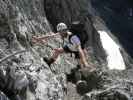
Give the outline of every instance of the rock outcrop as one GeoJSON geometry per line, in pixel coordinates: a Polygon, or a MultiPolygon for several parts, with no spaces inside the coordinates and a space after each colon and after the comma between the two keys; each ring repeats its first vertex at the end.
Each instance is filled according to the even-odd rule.
{"type": "MultiPolygon", "coordinates": [[[[33,35],[39,35],[44,34],[47,32],[51,31],[50,25],[49,24],[46,18],[44,10],[44,1],[36,1],[38,0],[26,1],[28,0],[22,1],[17,0],[13,1],[7,0],[6,1],[0,0],[0,67],[0,90],[11,100],[46,100],[54,98],[59,99],[63,98],[64,94],[63,93],[63,86],[65,83],[63,84],[61,80],[63,77],[63,75],[54,75],[50,70],[48,66],[43,62],[41,58],[42,56],[39,55],[39,48],[37,47],[34,48],[33,44],[31,43],[31,39],[33,35]],[[23,52],[20,51],[25,51],[23,52]]],[[[44,49],[43,54],[47,53],[51,53],[46,50],[47,45],[44,49]]],[[[4,98],[1,100],[6,100],[6,97],[1,97],[4,98]]],[[[42,55],[41,51],[40,54],[42,55]]],[[[1,96],[3,96],[2,93],[1,96]]]]}
{"type": "MultiPolygon", "coordinates": [[[[106,53],[102,46],[99,35],[96,28],[103,28],[97,23],[102,23],[106,28],[106,24],[104,23],[104,19],[100,18],[99,11],[94,9],[96,7],[91,5],[91,1],[85,0],[0,0],[0,97],[3,100],[116,100],[131,100],[133,91],[132,82],[132,59],[124,50],[124,48],[120,48],[126,63],[128,69],[124,71],[120,71],[110,70],[107,67],[106,53]],[[97,67],[97,72],[89,73],[88,69],[84,69],[80,70],[76,68],[77,63],[74,58],[69,55],[60,56],[56,63],[53,64],[50,69],[46,63],[41,59],[45,56],[50,56],[52,53],[52,49],[55,48],[60,47],[62,42],[60,39],[49,39],[49,42],[46,44],[33,44],[31,40],[33,35],[41,35],[50,34],[51,31],[56,32],[56,27],[57,23],[61,22],[65,22],[69,28],[71,22],[78,19],[81,16],[85,18],[86,21],[85,26],[86,31],[89,36],[89,39],[86,46],[88,55],[89,63],[97,67]]],[[[123,45],[123,44],[120,40],[120,44],[123,45]]]]}

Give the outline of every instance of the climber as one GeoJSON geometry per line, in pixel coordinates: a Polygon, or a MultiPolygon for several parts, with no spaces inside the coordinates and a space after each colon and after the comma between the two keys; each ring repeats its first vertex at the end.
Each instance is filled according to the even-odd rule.
{"type": "Polygon", "coordinates": [[[34,36],[33,39],[33,40],[37,40],[35,41],[43,43],[46,42],[44,41],[49,39],[47,38],[52,38],[56,37],[61,36],[61,37],[63,40],[63,47],[61,48],[55,48],[53,53],[52,57],[49,58],[45,57],[43,59],[49,66],[56,61],[56,60],[60,54],[65,53],[75,53],[76,55],[76,59],[77,57],[80,64],[81,69],[82,68],[87,67],[89,67],[90,70],[93,70],[93,67],[88,64],[85,54],[85,49],[81,42],[80,38],[76,35],[69,31],[67,25],[63,23],[59,23],[57,26],[57,33],[51,34],[53,35],[48,35],[40,37],[38,37],[34,36]]]}

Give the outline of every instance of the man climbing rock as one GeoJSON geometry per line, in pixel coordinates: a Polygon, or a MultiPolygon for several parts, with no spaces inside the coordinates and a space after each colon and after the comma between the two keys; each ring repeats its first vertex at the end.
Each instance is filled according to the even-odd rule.
{"type": "MultiPolygon", "coordinates": [[[[33,41],[41,42],[41,43],[45,41],[45,40],[49,38],[53,38],[58,36],[62,36],[61,37],[63,40],[63,47],[61,48],[56,48],[54,49],[52,57],[48,58],[44,57],[43,59],[49,66],[56,61],[56,60],[60,54],[65,53],[74,53],[76,58],[78,59],[79,63],[81,68],[88,67],[91,72],[94,69],[93,66],[92,66],[88,64],[85,52],[85,45],[84,47],[85,42],[85,41],[80,38],[80,36],[73,32],[70,32],[66,24],[64,23],[59,23],[57,26],[57,33],[55,34],[45,36],[39,37],[34,36],[33,39],[33,41]],[[82,42],[83,40],[84,42],[82,42]]],[[[75,25],[74,27],[76,27],[77,24],[80,24],[80,21],[76,21],[72,24],[76,24],[75,25]]],[[[73,26],[71,27],[72,29],[73,27],[73,26]]],[[[78,26],[77,28],[79,28],[78,26]]]]}

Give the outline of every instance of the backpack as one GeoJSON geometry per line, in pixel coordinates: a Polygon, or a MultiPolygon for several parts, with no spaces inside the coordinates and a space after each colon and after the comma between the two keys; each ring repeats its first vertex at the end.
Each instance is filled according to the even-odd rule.
{"type": "Polygon", "coordinates": [[[69,40],[70,42],[70,38],[74,35],[78,36],[80,40],[81,43],[81,47],[84,48],[85,48],[85,45],[89,38],[89,37],[85,29],[85,22],[83,21],[73,21],[71,25],[70,32],[72,32],[72,35],[69,36],[69,40]]]}

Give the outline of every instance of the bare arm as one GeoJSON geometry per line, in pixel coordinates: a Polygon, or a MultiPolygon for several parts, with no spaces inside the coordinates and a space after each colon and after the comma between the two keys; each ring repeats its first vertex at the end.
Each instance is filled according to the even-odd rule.
{"type": "Polygon", "coordinates": [[[79,51],[80,57],[81,62],[86,66],[88,66],[87,60],[85,55],[81,47],[81,43],[79,38],[75,35],[76,36],[72,36],[70,40],[71,40],[72,43],[76,45],[77,50],[79,51]]]}
{"type": "Polygon", "coordinates": [[[85,66],[88,66],[88,64],[84,53],[81,47],[81,45],[77,45],[80,56],[82,61],[85,66]]]}
{"type": "Polygon", "coordinates": [[[57,34],[53,33],[55,34],[41,36],[42,37],[38,37],[38,39],[43,40],[44,39],[53,38],[60,35],[59,33],[55,33],[57,34]]]}
{"type": "Polygon", "coordinates": [[[60,35],[59,33],[54,34],[56,33],[54,33],[50,35],[46,35],[39,37],[36,38],[40,40],[51,38],[53,38],[60,35]]]}
{"type": "Polygon", "coordinates": [[[53,38],[60,35],[60,33],[55,33],[51,32],[53,33],[49,35],[39,36],[33,36],[32,38],[32,42],[35,43],[44,43],[42,44],[46,43],[46,42],[49,38],[53,38]]]}

